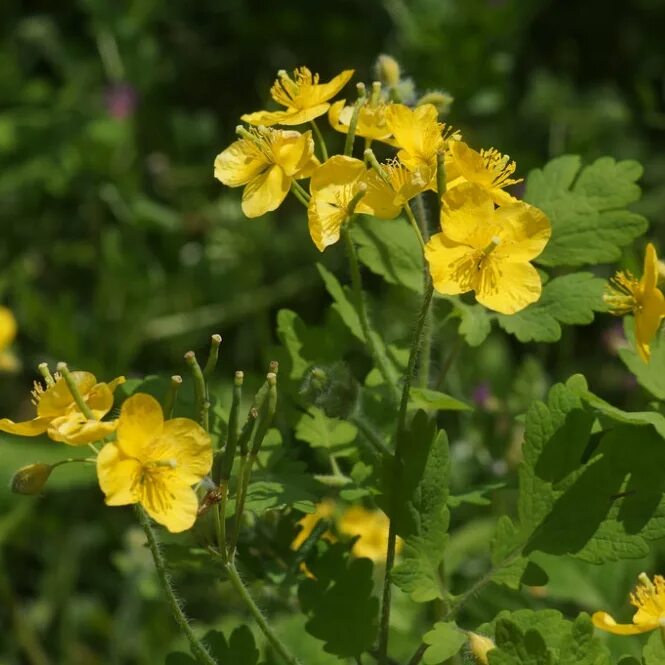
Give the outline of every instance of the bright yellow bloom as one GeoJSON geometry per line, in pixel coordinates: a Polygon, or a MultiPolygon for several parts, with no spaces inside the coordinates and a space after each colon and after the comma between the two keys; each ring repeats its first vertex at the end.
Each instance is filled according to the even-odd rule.
{"type": "Polygon", "coordinates": [[[385,179],[373,169],[369,170],[364,179],[367,186],[367,192],[362,200],[365,205],[372,209],[375,216],[384,219],[393,219],[399,215],[406,203],[427,188],[428,184],[426,179],[429,174],[418,171],[412,171],[405,166],[397,158],[380,165],[385,179]]]}
{"type": "Polygon", "coordinates": [[[248,131],[248,137],[237,140],[215,158],[214,176],[224,184],[231,187],[245,186],[242,198],[242,210],[247,217],[253,218],[277,209],[287,196],[294,178],[307,178],[318,164],[318,160],[314,156],[314,144],[310,130],[302,134],[295,131],[276,130],[262,127],[248,131]]]}
{"type": "Polygon", "coordinates": [[[73,371],[71,375],[84,401],[92,412],[94,420],[88,420],[79,409],[64,378],[56,375],[54,383],[44,388],[41,383],[35,381],[32,396],[37,412],[35,419],[17,423],[6,418],[0,419],[0,431],[21,436],[36,436],[47,432],[51,439],[74,446],[83,445],[102,439],[114,431],[117,425],[116,421],[101,422],[101,419],[111,410],[113,403],[113,393],[118,385],[124,383],[125,377],[119,377],[109,383],[97,383],[96,377],[92,373],[81,371],[73,371]]]}
{"type": "Polygon", "coordinates": [[[293,79],[283,70],[278,72],[278,76],[271,89],[271,95],[274,101],[287,108],[283,110],[273,112],[267,111],[260,111],[241,116],[242,120],[253,125],[271,126],[276,124],[287,125],[299,125],[310,121],[324,114],[330,107],[329,100],[337,94],[352,77],[354,70],[345,70],[327,83],[319,83],[319,75],[311,73],[307,67],[301,67],[293,71],[293,79]]]}
{"type": "Polygon", "coordinates": [[[635,318],[635,333],[638,353],[644,362],[648,362],[650,357],[650,342],[655,336],[662,320],[665,316],[665,297],[657,286],[658,280],[658,260],[654,244],[648,243],[645,254],[642,278],[638,281],[631,273],[621,271],[617,273],[611,281],[610,287],[604,298],[612,314],[619,316],[632,313],[635,318]]]}
{"type": "Polygon", "coordinates": [[[593,624],[598,628],[617,635],[633,635],[648,632],[665,626],[665,579],[657,574],[652,582],[645,573],[641,573],[638,578],[638,583],[630,597],[630,602],[637,610],[633,617],[631,624],[618,624],[612,616],[605,612],[599,611],[594,613],[592,617],[593,624]]]}
{"type": "Polygon", "coordinates": [[[19,367],[18,359],[8,348],[16,336],[17,330],[17,325],[16,320],[12,312],[6,307],[0,306],[0,371],[4,371],[9,372],[16,371],[19,367]]]}
{"type": "MultiPolygon", "coordinates": [[[[352,547],[353,556],[368,558],[375,562],[385,562],[388,541],[389,521],[386,515],[380,511],[369,510],[361,506],[353,506],[344,511],[339,520],[338,525],[339,532],[350,537],[359,537],[352,547]]],[[[396,552],[401,551],[403,543],[399,538],[396,542],[396,552]]]]}
{"type": "Polygon", "coordinates": [[[431,104],[423,104],[412,109],[402,104],[391,104],[386,111],[386,122],[394,138],[394,142],[399,149],[397,156],[400,161],[411,170],[420,172],[430,184],[431,189],[436,187],[437,156],[440,152],[445,151],[449,143],[459,136],[447,129],[445,123],[438,122],[438,110],[431,104]]]}
{"type": "Polygon", "coordinates": [[[383,196],[383,191],[376,187],[370,189],[366,179],[369,171],[361,160],[336,154],[315,170],[311,177],[310,186],[311,197],[308,207],[308,220],[310,235],[317,248],[321,251],[339,240],[341,227],[353,213],[370,214],[383,218],[390,218],[396,216],[392,200],[383,196]]]}
{"type": "Polygon", "coordinates": [[[97,458],[97,473],[100,486],[106,497],[105,501],[110,507],[140,503],[151,517],[172,532],[180,532],[192,527],[196,519],[198,507],[197,495],[192,488],[209,473],[212,463],[212,448],[209,434],[194,421],[186,418],[176,418],[165,421],[159,403],[150,395],[138,393],[124,401],[121,409],[117,431],[117,440],[104,446],[97,458]]]}
{"type": "Polygon", "coordinates": [[[474,150],[462,141],[450,141],[450,160],[446,163],[447,173],[447,189],[451,189],[464,182],[470,182],[480,186],[488,192],[497,205],[509,205],[517,200],[502,189],[523,180],[509,177],[514,173],[516,166],[514,161],[509,161],[508,155],[503,155],[494,148],[478,151],[474,150]]]}
{"type": "MultiPolygon", "coordinates": [[[[390,105],[380,100],[375,102],[368,98],[359,109],[356,130],[356,136],[387,142],[393,144],[391,139],[392,131],[388,126],[386,119],[386,112],[390,105]]],[[[341,100],[332,104],[328,112],[328,116],[331,126],[337,131],[347,134],[355,106],[345,106],[345,100],[341,100]]]]}
{"type": "Polygon", "coordinates": [[[506,314],[513,314],[539,299],[542,287],[540,276],[530,262],[542,252],[551,235],[551,226],[543,211],[521,202],[495,209],[490,194],[475,184],[465,183],[444,194],[441,218],[442,232],[432,236],[424,249],[435,288],[442,294],[452,295],[474,291],[477,301],[490,309],[506,314]]]}

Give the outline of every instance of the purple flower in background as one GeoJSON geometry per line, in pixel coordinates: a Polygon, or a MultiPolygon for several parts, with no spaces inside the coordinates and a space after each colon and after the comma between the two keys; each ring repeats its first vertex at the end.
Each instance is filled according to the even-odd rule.
{"type": "Polygon", "coordinates": [[[131,116],[135,111],[138,104],[138,95],[136,89],[130,83],[114,83],[107,87],[104,97],[106,109],[109,115],[116,119],[124,119],[131,116]]]}
{"type": "Polygon", "coordinates": [[[483,407],[487,404],[491,396],[491,389],[489,384],[487,381],[483,381],[475,386],[472,392],[472,399],[474,403],[478,406],[483,407]]]}
{"type": "Polygon", "coordinates": [[[603,345],[608,352],[613,355],[617,355],[619,350],[627,346],[627,342],[624,332],[622,321],[617,321],[603,331],[602,336],[602,341],[603,345]]]}

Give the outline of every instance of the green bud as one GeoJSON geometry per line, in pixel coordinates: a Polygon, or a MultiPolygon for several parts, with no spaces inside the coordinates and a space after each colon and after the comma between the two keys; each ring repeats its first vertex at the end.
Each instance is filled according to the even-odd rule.
{"type": "Polygon", "coordinates": [[[300,393],[307,402],[322,409],[327,416],[335,418],[346,418],[355,410],[358,396],[358,385],[345,363],[338,362],[331,365],[312,367],[307,373],[301,386],[300,393]]]}
{"type": "Polygon", "coordinates": [[[35,495],[39,493],[45,485],[54,467],[50,465],[42,463],[37,463],[25,466],[17,470],[11,480],[10,485],[11,491],[17,494],[28,495],[35,495]]]}
{"type": "Polygon", "coordinates": [[[417,106],[425,104],[431,104],[436,107],[440,115],[445,115],[450,111],[454,98],[448,93],[444,91],[433,91],[426,93],[419,98],[417,102],[417,106]]]}
{"type": "Polygon", "coordinates": [[[399,63],[391,56],[384,54],[378,56],[375,67],[377,78],[383,83],[389,86],[396,86],[399,82],[401,78],[401,69],[399,63]]]}

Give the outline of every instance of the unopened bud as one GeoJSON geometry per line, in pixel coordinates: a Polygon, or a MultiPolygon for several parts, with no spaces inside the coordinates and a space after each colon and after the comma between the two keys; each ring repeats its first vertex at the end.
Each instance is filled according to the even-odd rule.
{"type": "Polygon", "coordinates": [[[401,76],[401,69],[399,63],[391,56],[384,54],[378,56],[375,67],[377,77],[384,83],[389,86],[395,86],[399,83],[401,76]]]}
{"type": "Polygon", "coordinates": [[[12,478],[10,483],[11,491],[17,494],[28,495],[35,495],[39,493],[45,485],[54,467],[50,465],[42,463],[37,463],[25,466],[17,470],[12,478]]]}
{"type": "Polygon", "coordinates": [[[309,370],[303,381],[300,392],[304,399],[313,405],[321,408],[328,417],[337,418],[346,418],[355,410],[358,396],[358,386],[349,369],[344,363],[339,362],[325,367],[317,366],[309,370]]]}
{"type": "Polygon", "coordinates": [[[417,102],[417,107],[426,104],[431,104],[435,106],[440,114],[444,115],[449,112],[454,99],[449,93],[442,91],[431,91],[420,97],[417,102]]]}
{"type": "Polygon", "coordinates": [[[496,647],[495,643],[489,638],[469,631],[468,638],[469,646],[471,653],[479,665],[488,665],[488,652],[496,647]]]}

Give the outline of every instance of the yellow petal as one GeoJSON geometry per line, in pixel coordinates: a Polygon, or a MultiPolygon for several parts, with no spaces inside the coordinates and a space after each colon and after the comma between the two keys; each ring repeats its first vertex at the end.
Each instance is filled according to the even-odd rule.
{"type": "Polygon", "coordinates": [[[344,199],[342,205],[348,205],[355,193],[353,187],[367,171],[363,161],[350,157],[341,155],[335,155],[319,166],[312,175],[310,186],[310,191],[314,194],[325,191],[326,200],[337,201],[341,195],[344,199]]]}
{"type": "Polygon", "coordinates": [[[476,251],[468,247],[452,242],[443,233],[433,234],[425,247],[425,257],[429,264],[430,271],[434,285],[437,291],[443,294],[450,295],[465,293],[473,289],[476,283],[476,251]]]}
{"type": "Polygon", "coordinates": [[[312,106],[328,100],[335,96],[346,84],[354,74],[354,69],[343,71],[328,82],[323,84],[314,85],[312,90],[307,98],[308,106],[312,106]]]}
{"type": "Polygon", "coordinates": [[[311,131],[308,131],[302,134],[294,131],[282,131],[274,137],[272,146],[275,164],[281,167],[284,172],[288,176],[293,176],[304,168],[311,160],[314,150],[314,143],[311,131]]]}
{"type": "Polygon", "coordinates": [[[234,142],[216,157],[214,165],[214,176],[224,184],[231,187],[245,185],[260,174],[266,167],[269,161],[254,142],[248,139],[241,139],[234,142]]]}
{"type": "Polygon", "coordinates": [[[36,436],[46,432],[50,423],[54,419],[51,417],[39,417],[32,420],[17,423],[6,418],[0,419],[0,431],[20,436],[36,436]]]}
{"type": "Polygon", "coordinates": [[[117,426],[117,421],[109,421],[89,420],[82,414],[78,412],[68,415],[62,416],[51,421],[47,431],[49,438],[55,441],[65,443],[72,446],[80,446],[99,441],[115,431],[117,426]]]}
{"type": "Polygon", "coordinates": [[[592,622],[598,628],[617,635],[632,635],[644,633],[659,628],[659,621],[654,621],[653,623],[635,624],[617,624],[615,620],[608,613],[599,611],[592,614],[592,622]]]}
{"type": "MultiPolygon", "coordinates": [[[[55,417],[64,415],[73,408],[76,409],[74,400],[64,378],[61,377],[41,395],[37,408],[37,412],[39,416],[48,416],[55,417]]],[[[94,375],[88,372],[80,371],[75,371],[70,374],[82,397],[85,398],[97,381],[94,375]]]]}
{"type": "Polygon", "coordinates": [[[165,422],[160,437],[156,442],[151,454],[155,460],[175,460],[174,470],[179,480],[189,485],[197,483],[208,474],[212,465],[212,447],[210,435],[196,422],[187,418],[175,418],[165,422]]]}
{"type": "Polygon", "coordinates": [[[659,271],[658,259],[654,245],[652,243],[648,243],[645,251],[643,271],[642,277],[640,281],[640,286],[645,293],[656,288],[657,287],[659,271]]]}
{"type": "Polygon", "coordinates": [[[494,205],[489,194],[479,186],[471,183],[465,183],[456,187],[444,195],[440,221],[442,229],[448,238],[456,242],[464,244],[477,249],[485,249],[492,240],[500,231],[500,226],[494,218],[494,205]]]}
{"type": "Polygon", "coordinates": [[[105,496],[105,504],[112,506],[127,505],[137,503],[140,497],[139,484],[142,466],[138,460],[125,456],[115,443],[107,443],[98,454],[96,464],[98,480],[101,489],[105,496]]]}
{"type": "Polygon", "coordinates": [[[16,320],[12,312],[7,307],[0,306],[0,350],[4,349],[7,346],[14,340],[17,330],[17,325],[16,320]]]}
{"type": "Polygon", "coordinates": [[[401,211],[403,203],[398,202],[398,198],[392,188],[374,171],[370,171],[364,176],[363,181],[367,186],[367,192],[360,201],[356,209],[359,213],[370,214],[382,219],[393,219],[399,215],[401,211]]]}
{"type": "Polygon", "coordinates": [[[171,532],[176,533],[184,531],[192,527],[196,520],[198,508],[198,500],[194,491],[189,485],[173,479],[165,472],[162,476],[155,474],[150,476],[151,480],[146,480],[142,486],[141,503],[148,513],[155,521],[164,526],[171,532]]]}
{"type": "Polygon", "coordinates": [[[155,398],[147,394],[138,393],[128,398],[122,405],[117,430],[117,444],[124,454],[142,461],[150,458],[149,454],[150,446],[153,440],[161,434],[164,422],[162,408],[155,398]]]}
{"type": "Polygon", "coordinates": [[[323,252],[326,247],[335,243],[339,240],[341,227],[347,217],[346,211],[314,195],[310,200],[308,207],[308,226],[311,238],[313,242],[319,251],[323,252]]]}
{"type": "MultiPolygon", "coordinates": [[[[444,142],[441,134],[441,126],[438,122],[438,111],[432,104],[424,104],[413,109],[401,104],[391,104],[386,111],[386,124],[391,131],[398,146],[407,153],[418,156],[435,155],[444,142]]],[[[398,155],[402,162],[405,155],[398,155]]]]}
{"type": "Polygon", "coordinates": [[[536,269],[530,263],[513,263],[501,260],[491,255],[485,261],[478,277],[478,281],[475,287],[476,299],[482,304],[492,310],[505,314],[514,314],[540,298],[542,287],[541,279],[536,269]]]}
{"type": "Polygon", "coordinates": [[[99,383],[92,388],[85,399],[86,403],[91,410],[96,420],[99,420],[109,412],[113,404],[113,395],[109,386],[104,383],[99,383]]]}
{"type": "Polygon", "coordinates": [[[290,109],[271,112],[269,111],[260,111],[242,115],[241,119],[249,124],[256,126],[265,126],[267,127],[277,125],[294,126],[304,124],[311,121],[327,112],[330,105],[327,103],[322,103],[303,109],[290,109]]]}
{"type": "Polygon", "coordinates": [[[648,362],[650,358],[650,343],[656,335],[661,321],[665,316],[665,297],[659,289],[654,287],[653,289],[643,295],[640,302],[641,307],[635,311],[635,333],[637,349],[640,356],[644,362],[648,362]]]}
{"type": "Polygon", "coordinates": [[[494,251],[497,256],[507,257],[512,261],[530,261],[542,253],[551,236],[551,225],[548,218],[540,209],[522,202],[518,202],[508,206],[500,208],[495,211],[495,220],[501,225],[498,234],[500,242],[494,251]]]}
{"type": "Polygon", "coordinates": [[[278,208],[287,196],[292,181],[279,166],[274,165],[247,184],[243,192],[242,201],[242,209],[244,214],[250,218],[258,217],[278,208]]]}

